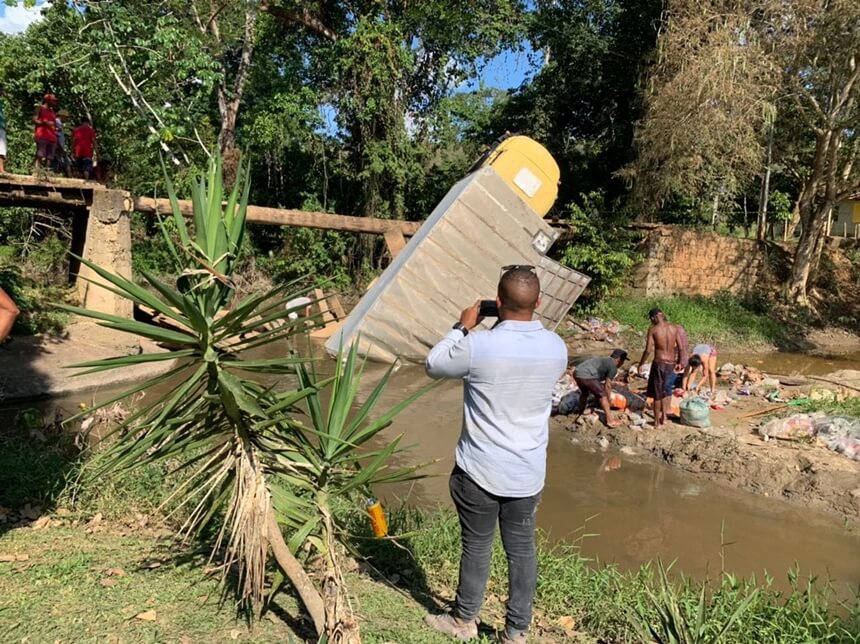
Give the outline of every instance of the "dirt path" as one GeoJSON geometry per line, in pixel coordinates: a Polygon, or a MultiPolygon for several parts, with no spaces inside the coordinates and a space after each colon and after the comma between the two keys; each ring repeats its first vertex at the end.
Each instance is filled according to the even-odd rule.
{"type": "Polygon", "coordinates": [[[76,375],[78,370],[68,369],[69,365],[112,357],[134,355],[142,353],[165,353],[165,349],[148,340],[105,328],[88,321],[77,321],[69,325],[63,336],[36,336],[16,338],[8,345],[0,349],[0,403],[42,398],[96,390],[136,382],[165,372],[174,366],[175,361],[169,360],[127,367],[119,370],[85,375],[76,375]]]}
{"type": "Polygon", "coordinates": [[[774,406],[760,398],[740,398],[724,411],[711,411],[712,427],[705,431],[671,422],[666,430],[640,429],[627,426],[609,430],[594,418],[585,417],[574,423],[573,417],[558,416],[553,419],[551,427],[570,432],[573,441],[609,450],[622,448],[623,453],[632,458],[656,457],[667,464],[703,478],[773,498],[781,498],[797,504],[838,514],[856,529],[860,529],[860,463],[820,446],[780,440],[763,441],[754,431],[765,416],[744,419],[744,415],[774,406]]]}

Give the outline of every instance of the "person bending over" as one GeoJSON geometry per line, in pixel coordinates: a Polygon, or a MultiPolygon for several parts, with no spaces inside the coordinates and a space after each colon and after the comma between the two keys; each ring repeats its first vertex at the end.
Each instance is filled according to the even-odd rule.
{"type": "Polygon", "coordinates": [[[497,523],[500,529],[509,569],[509,594],[502,642],[525,643],[531,620],[537,577],[535,537],[535,517],[545,478],[548,426],[554,385],[567,367],[567,349],[561,338],[532,318],[540,300],[540,284],[532,266],[504,267],[496,298],[500,321],[492,330],[471,332],[480,321],[478,303],[464,310],[454,328],[431,350],[425,362],[429,377],[464,380],[464,418],[449,487],[460,520],[462,548],[457,591],[452,613],[425,616],[425,622],[434,629],[462,641],[477,637],[477,621],[490,571],[492,546],[497,523]]]}
{"type": "Polygon", "coordinates": [[[609,357],[590,358],[577,365],[574,375],[574,379],[580,390],[579,404],[576,413],[581,415],[585,410],[589,399],[593,394],[604,413],[606,427],[617,427],[620,423],[612,418],[610,406],[610,396],[612,392],[612,383],[619,369],[627,359],[627,353],[621,349],[615,349],[609,357]]]}
{"type": "Polygon", "coordinates": [[[710,393],[712,397],[716,392],[716,382],[717,352],[714,346],[706,344],[699,344],[694,347],[690,358],[688,367],[685,373],[683,384],[683,388],[688,391],[696,391],[704,386],[707,381],[710,388],[710,393]],[[701,373],[701,379],[698,384],[695,382],[696,376],[701,373]]]}

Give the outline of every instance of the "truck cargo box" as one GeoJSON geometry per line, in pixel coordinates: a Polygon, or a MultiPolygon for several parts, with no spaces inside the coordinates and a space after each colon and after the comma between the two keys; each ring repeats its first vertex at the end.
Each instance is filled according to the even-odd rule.
{"type": "MultiPolygon", "coordinates": [[[[553,160],[544,150],[553,167],[546,169],[546,158],[538,160],[544,166],[536,168],[520,153],[520,161],[526,171],[515,168],[516,159],[513,154],[489,156],[487,162],[455,185],[437,206],[416,234],[372,286],[325,345],[329,353],[336,354],[339,348],[359,339],[360,353],[374,360],[422,362],[430,348],[449,330],[463,309],[479,299],[494,299],[502,266],[515,264],[535,266],[541,282],[543,300],[535,315],[550,329],[555,329],[589,282],[589,278],[546,257],[546,253],[560,234],[542,218],[552,202],[547,203],[547,189],[542,185],[558,171],[553,160]],[[492,164],[502,159],[499,173],[492,164]]],[[[495,320],[485,320],[481,326],[488,328],[495,320]]],[[[525,147],[535,159],[535,147],[525,147]]],[[[556,188],[553,184],[551,194],[555,198],[556,188]]]]}

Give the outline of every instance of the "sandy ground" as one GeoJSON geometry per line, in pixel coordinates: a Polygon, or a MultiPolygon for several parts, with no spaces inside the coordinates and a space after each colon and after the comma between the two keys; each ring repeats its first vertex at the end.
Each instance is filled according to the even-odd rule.
{"type": "Polygon", "coordinates": [[[4,403],[13,401],[66,395],[136,382],[165,372],[175,364],[173,360],[133,366],[118,370],[86,375],[75,375],[79,370],[67,368],[73,364],[119,356],[135,355],[141,353],[164,353],[165,349],[150,341],[101,327],[89,321],[78,321],[69,325],[63,336],[37,336],[17,338],[0,349],[0,402],[4,403]]]}

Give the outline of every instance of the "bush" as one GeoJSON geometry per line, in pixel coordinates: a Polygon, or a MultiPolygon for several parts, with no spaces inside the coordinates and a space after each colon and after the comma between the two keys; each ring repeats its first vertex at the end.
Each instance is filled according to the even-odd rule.
{"type": "Polygon", "coordinates": [[[602,199],[598,193],[583,196],[584,204],[582,208],[576,204],[570,204],[570,222],[574,229],[573,237],[563,250],[560,262],[591,277],[590,285],[577,304],[580,309],[591,309],[600,301],[619,292],[624,285],[626,275],[638,259],[633,236],[625,229],[615,224],[613,216],[604,217],[601,211],[602,199]]]}

